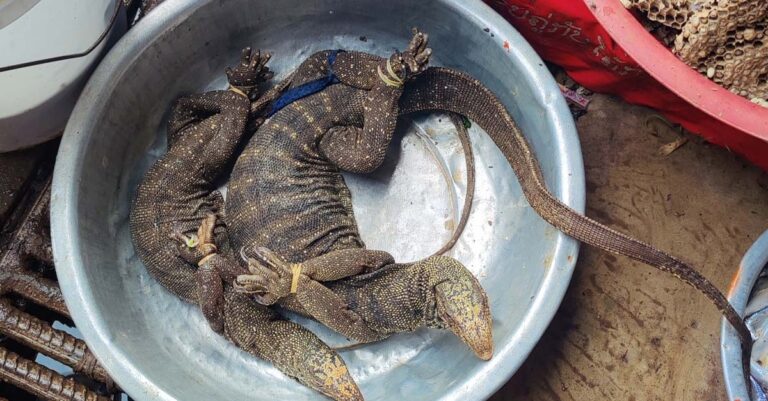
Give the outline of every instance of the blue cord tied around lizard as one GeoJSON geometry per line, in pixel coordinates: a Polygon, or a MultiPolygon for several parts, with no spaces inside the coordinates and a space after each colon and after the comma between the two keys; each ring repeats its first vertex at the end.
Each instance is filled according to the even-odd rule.
{"type": "Polygon", "coordinates": [[[271,106],[271,107],[265,116],[270,117],[283,108],[287,106],[295,101],[316,93],[331,85],[339,82],[338,78],[333,71],[333,65],[338,54],[341,50],[334,50],[329,53],[328,58],[329,71],[326,76],[306,83],[288,90],[279,97],[271,106]]]}

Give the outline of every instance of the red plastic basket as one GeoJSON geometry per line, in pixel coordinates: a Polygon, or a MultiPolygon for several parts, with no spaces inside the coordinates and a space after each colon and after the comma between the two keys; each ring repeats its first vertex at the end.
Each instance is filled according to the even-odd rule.
{"type": "Polygon", "coordinates": [[[594,91],[619,95],[629,102],[654,108],[671,120],[714,143],[740,154],[764,169],[768,170],[768,110],[722,88],[682,62],[667,48],[655,39],[618,0],[596,0],[574,1],[550,0],[485,0],[510,21],[545,59],[563,67],[575,81],[594,91]]]}

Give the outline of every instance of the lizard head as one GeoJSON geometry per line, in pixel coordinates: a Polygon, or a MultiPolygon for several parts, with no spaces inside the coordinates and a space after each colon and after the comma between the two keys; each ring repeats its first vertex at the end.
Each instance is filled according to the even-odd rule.
{"type": "Polygon", "coordinates": [[[493,354],[492,319],[487,295],[475,277],[459,262],[452,258],[441,256],[426,259],[423,263],[429,263],[427,270],[431,272],[429,280],[434,289],[434,308],[436,321],[433,325],[446,327],[459,337],[463,342],[471,348],[478,358],[485,360],[490,360],[493,354]]]}
{"type": "Polygon", "coordinates": [[[339,356],[335,356],[333,361],[325,361],[322,365],[318,366],[319,369],[315,371],[316,376],[312,379],[320,379],[320,381],[315,383],[313,387],[317,389],[332,399],[340,401],[363,401],[364,399],[357,385],[352,378],[348,371],[346,366],[339,356]]]}
{"type": "Polygon", "coordinates": [[[357,385],[351,376],[345,363],[338,354],[307,331],[303,332],[294,331],[292,341],[289,345],[293,354],[286,360],[291,362],[288,373],[305,385],[318,391],[336,401],[365,401],[357,385]],[[304,337],[306,341],[297,341],[300,337],[304,337]]]}

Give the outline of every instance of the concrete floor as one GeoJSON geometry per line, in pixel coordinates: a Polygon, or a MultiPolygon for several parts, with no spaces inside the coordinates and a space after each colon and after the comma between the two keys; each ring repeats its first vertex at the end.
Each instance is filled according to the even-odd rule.
{"type": "MultiPolygon", "coordinates": [[[[720,315],[703,296],[669,276],[640,263],[583,246],[569,291],[547,332],[521,369],[491,400],[495,401],[540,400],[560,401],[606,399],[629,400],[726,400],[720,365],[719,348],[720,315]]],[[[725,150],[691,135],[688,143],[667,157],[658,155],[659,147],[678,138],[675,132],[659,122],[648,109],[628,105],[611,97],[597,95],[588,112],[577,121],[585,160],[587,187],[587,215],[692,262],[721,289],[727,290],[742,255],[759,234],[768,228],[768,175],[725,150]]]]}
{"type": "MultiPolygon", "coordinates": [[[[491,400],[495,401],[546,400],[558,401],[603,399],[640,400],[720,400],[725,398],[718,347],[720,316],[704,297],[667,275],[641,264],[583,246],[570,288],[558,313],[543,338],[518,373],[491,400]]],[[[578,123],[586,167],[588,215],[618,229],[629,233],[693,262],[722,289],[726,289],[742,255],[756,237],[768,227],[768,176],[725,150],[708,144],[696,137],[669,156],[659,156],[659,147],[678,138],[675,132],[652,118],[653,111],[628,105],[611,97],[596,95],[588,113],[579,119],[578,123]]],[[[18,173],[31,170],[30,158],[35,153],[0,155],[0,221],[13,194],[23,184],[18,173]]]]}

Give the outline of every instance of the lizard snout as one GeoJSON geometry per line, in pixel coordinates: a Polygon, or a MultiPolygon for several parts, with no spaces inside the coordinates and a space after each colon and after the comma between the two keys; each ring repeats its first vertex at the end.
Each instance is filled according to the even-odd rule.
{"type": "Polygon", "coordinates": [[[485,360],[490,360],[493,354],[492,317],[486,293],[467,269],[457,270],[455,276],[441,282],[435,286],[436,311],[440,320],[467,345],[471,348],[478,358],[485,360]]]}
{"type": "Polygon", "coordinates": [[[436,287],[437,311],[440,318],[461,340],[471,348],[478,358],[485,360],[490,360],[493,354],[492,321],[490,310],[485,292],[479,286],[469,286],[461,282],[443,282],[436,287]]]}

